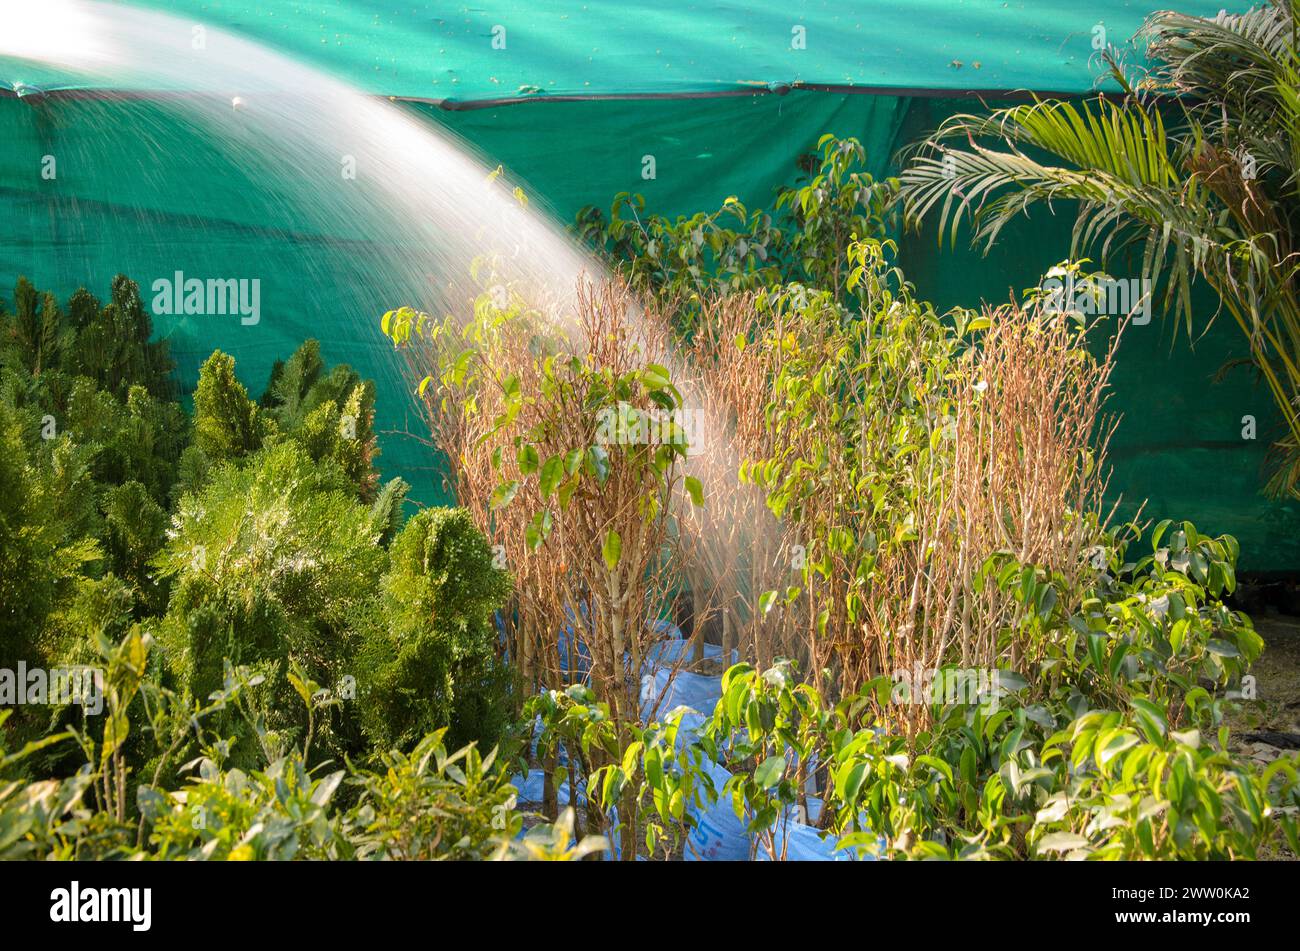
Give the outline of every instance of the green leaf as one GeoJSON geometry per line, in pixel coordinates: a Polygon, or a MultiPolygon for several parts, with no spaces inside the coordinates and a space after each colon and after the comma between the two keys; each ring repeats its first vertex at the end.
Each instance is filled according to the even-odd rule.
{"type": "Polygon", "coordinates": [[[1154,743],[1158,742],[1163,739],[1168,729],[1167,718],[1163,708],[1149,700],[1138,697],[1133,697],[1130,702],[1134,708],[1135,718],[1149,740],[1154,743]]]}
{"type": "Polygon", "coordinates": [[[612,572],[617,568],[621,558],[621,538],[617,531],[611,530],[606,535],[602,548],[602,554],[608,570],[612,572]]]}
{"type": "Polygon", "coordinates": [[[1139,738],[1131,731],[1124,729],[1114,729],[1101,734],[1098,738],[1094,754],[1098,764],[1104,773],[1108,773],[1107,767],[1114,758],[1126,750],[1131,748],[1139,743],[1139,738]]]}
{"type": "Polygon", "coordinates": [[[598,484],[602,485],[606,482],[609,472],[609,459],[608,452],[600,445],[590,447],[587,451],[585,464],[587,472],[597,480],[598,484]]]}
{"type": "Polygon", "coordinates": [[[951,765],[937,757],[928,754],[918,755],[915,761],[917,765],[926,765],[942,774],[947,780],[950,785],[954,782],[954,774],[951,765]]]}
{"type": "Polygon", "coordinates": [[[657,390],[666,388],[671,382],[669,371],[661,365],[655,364],[649,364],[641,371],[641,381],[648,390],[657,390]]]}
{"type": "Polygon", "coordinates": [[[860,791],[870,771],[870,764],[864,760],[846,762],[837,772],[835,779],[835,789],[837,797],[844,803],[850,806],[856,803],[860,791]]]}
{"type": "Polygon", "coordinates": [[[647,781],[651,788],[658,789],[663,783],[662,755],[659,749],[652,747],[647,749],[644,759],[644,768],[647,781]]]}
{"type": "Polygon", "coordinates": [[[774,755],[767,758],[756,770],[754,776],[755,782],[763,789],[770,789],[780,781],[784,774],[786,767],[786,760],[784,755],[774,755]]]}
{"type": "Polygon", "coordinates": [[[1045,836],[1037,843],[1036,850],[1040,852],[1066,852],[1089,847],[1090,843],[1088,839],[1078,834],[1065,832],[1055,832],[1045,836]]]}
{"type": "Polygon", "coordinates": [[[525,537],[526,543],[530,549],[535,551],[540,548],[548,537],[552,529],[552,515],[548,509],[535,514],[533,520],[525,529],[525,537]]]}
{"type": "Polygon", "coordinates": [[[547,500],[554,492],[564,475],[564,459],[559,455],[553,455],[542,464],[539,479],[539,487],[543,498],[547,500]]]}
{"type": "Polygon", "coordinates": [[[540,462],[539,455],[536,447],[530,444],[524,444],[518,451],[516,457],[521,475],[528,475],[538,470],[540,462]]]}
{"type": "Polygon", "coordinates": [[[690,496],[693,503],[696,507],[702,507],[704,503],[704,496],[702,483],[698,478],[688,475],[685,479],[685,487],[690,496]]]}
{"type": "Polygon", "coordinates": [[[1171,523],[1171,519],[1163,519],[1156,527],[1153,533],[1152,540],[1152,546],[1153,550],[1159,550],[1160,542],[1171,523]]]}
{"type": "Polygon", "coordinates": [[[301,678],[292,672],[287,672],[286,677],[305,704],[311,706],[312,695],[310,690],[301,678]]]}
{"type": "Polygon", "coordinates": [[[507,507],[515,497],[519,488],[519,482],[515,479],[497,486],[490,498],[490,505],[493,510],[507,507]]]}
{"type": "Polygon", "coordinates": [[[1209,653],[1225,657],[1237,657],[1241,654],[1236,647],[1230,643],[1221,639],[1211,639],[1206,643],[1206,648],[1209,653]]]}

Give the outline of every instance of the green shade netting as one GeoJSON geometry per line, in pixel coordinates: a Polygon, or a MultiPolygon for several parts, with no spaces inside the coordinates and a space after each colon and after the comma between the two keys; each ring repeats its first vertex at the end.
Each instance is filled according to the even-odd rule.
{"type": "MultiPolygon", "coordinates": [[[[776,187],[796,177],[794,162],[824,131],[863,140],[874,173],[885,174],[898,147],[970,102],[937,98],[942,91],[1031,89],[1081,93],[1092,87],[1092,28],[1100,21],[1117,43],[1133,32],[1152,4],[951,2],[843,4],[647,4],[499,3],[471,11],[439,3],[178,1],[141,3],[261,41],[374,93],[420,100],[405,107],[465,140],[491,164],[502,163],[540,207],[565,222],[586,203],[606,206],[617,191],[642,192],[651,209],[671,215],[714,209],[730,194],[752,207],[770,206],[776,187]],[[800,89],[772,96],[766,90],[789,83],[871,86],[872,94],[800,89]],[[807,50],[791,50],[791,25],[807,27],[807,50]],[[545,102],[546,96],[662,96],[545,102]],[[492,26],[506,27],[506,50],[492,50],[492,26]],[[640,176],[646,153],[656,156],[656,179],[640,176]],[[505,106],[485,102],[522,96],[538,100],[505,106]]],[[[320,338],[327,361],[346,361],[377,380],[383,473],[408,478],[421,502],[448,501],[438,459],[418,438],[422,423],[376,324],[380,312],[403,301],[369,298],[358,261],[339,236],[316,232],[293,207],[268,201],[277,183],[256,177],[155,102],[52,96],[37,100],[0,97],[0,298],[19,273],[64,296],[83,284],[103,296],[113,273],[127,273],[143,285],[173,274],[259,276],[263,319],[251,328],[232,318],[156,316],[156,331],[170,340],[184,386],[192,387],[201,361],[217,346],[233,355],[254,397],[259,394],[275,359],[285,357],[307,336],[320,338]],[[157,154],[186,174],[169,179],[149,172],[157,154]],[[41,179],[41,159],[59,156],[58,179],[41,179]]],[[[1112,491],[1127,516],[1146,498],[1145,516],[1191,518],[1204,531],[1237,534],[1247,570],[1282,571],[1300,569],[1300,507],[1260,496],[1267,445],[1282,429],[1267,392],[1245,368],[1213,381],[1221,364],[1246,354],[1234,325],[1221,318],[1193,346],[1157,316],[1148,326],[1131,328],[1120,350],[1110,409],[1122,418],[1111,445],[1112,491]],[[1258,440],[1240,438],[1245,414],[1258,419],[1258,440]]],[[[902,265],[920,292],[942,306],[1008,300],[1069,254],[1070,215],[1060,208],[1055,218],[1044,210],[1010,232],[986,259],[963,248],[941,250],[932,232],[905,240],[902,265]]],[[[48,90],[84,86],[79,79],[0,60],[0,88],[32,83],[48,90]]],[[[1216,304],[1203,297],[1196,325],[1202,331],[1216,304]]],[[[1219,4],[1182,3],[1187,11],[1214,14],[1219,4]]]]}
{"type": "MultiPolygon", "coordinates": [[[[140,0],[132,5],[168,12],[197,24],[234,30],[380,95],[457,101],[574,95],[717,93],[796,83],[932,90],[1033,89],[1066,92],[1093,88],[1093,29],[1101,24],[1110,43],[1123,44],[1154,7],[1149,0],[1099,0],[1086,4],[1055,0],[875,0],[853,3],[824,0],[741,2],[501,0],[473,6],[425,0],[318,0],[314,2],[251,0],[140,0]],[[803,29],[801,49],[795,30],[803,29]]],[[[57,88],[81,85],[67,76],[25,66],[0,79],[57,88]]],[[[1213,17],[1224,3],[1186,0],[1177,9],[1213,17]]]]}

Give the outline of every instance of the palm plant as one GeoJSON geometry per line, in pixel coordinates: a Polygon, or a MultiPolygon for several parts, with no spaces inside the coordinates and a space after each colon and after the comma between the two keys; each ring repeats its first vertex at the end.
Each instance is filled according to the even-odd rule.
{"type": "Polygon", "coordinates": [[[1076,201],[1072,256],[1099,251],[1102,261],[1123,251],[1141,250],[1143,276],[1164,286],[1163,307],[1191,332],[1193,317],[1190,289],[1197,276],[1211,286],[1248,340],[1251,355],[1289,429],[1276,447],[1278,464],[1267,485],[1270,494],[1300,496],[1300,308],[1296,279],[1300,263],[1294,238],[1300,207],[1300,41],[1297,34],[1297,0],[1273,0],[1246,13],[1206,19],[1173,12],[1153,13],[1135,39],[1146,44],[1150,69],[1134,82],[1110,49],[1103,56],[1123,94],[1075,101],[1034,101],[978,115],[955,115],[915,149],[901,178],[908,219],[913,225],[937,209],[940,235],[954,241],[962,221],[969,221],[973,243],[991,247],[1007,223],[1040,202],[1076,201]]]}

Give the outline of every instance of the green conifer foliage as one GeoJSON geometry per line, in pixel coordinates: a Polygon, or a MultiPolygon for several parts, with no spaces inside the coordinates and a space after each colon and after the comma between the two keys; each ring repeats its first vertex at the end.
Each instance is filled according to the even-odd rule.
{"type": "Polygon", "coordinates": [[[261,447],[265,430],[258,408],[249,399],[246,390],[236,377],[234,358],[218,350],[214,352],[202,366],[194,398],[194,446],[212,463],[237,460],[254,452],[261,447]]]}
{"type": "MultiPolygon", "coordinates": [[[[195,697],[205,697],[222,686],[225,661],[256,666],[266,678],[267,727],[281,742],[299,742],[305,727],[302,704],[295,700],[286,675],[295,664],[320,686],[337,687],[353,676],[353,614],[373,596],[387,559],[369,508],[359,502],[347,474],[330,462],[315,462],[297,441],[285,440],[252,455],[241,465],[230,462],[218,466],[202,491],[182,497],[173,518],[169,540],[155,566],[173,581],[170,603],[159,634],[173,670],[195,697]]],[[[332,735],[329,729],[317,729],[324,739],[332,735]]]]}
{"type": "MultiPolygon", "coordinates": [[[[237,376],[234,358],[217,350],[201,366],[191,419],[176,398],[166,346],[150,341],[152,325],[134,282],[115,278],[107,305],[82,288],[65,305],[21,278],[14,289],[12,314],[0,303],[0,666],[100,663],[103,645],[119,642],[133,630],[152,633],[158,644],[156,677],[198,703],[224,687],[230,665],[247,665],[262,679],[240,710],[228,709],[219,728],[237,739],[235,756],[254,766],[273,749],[301,748],[310,733],[313,759],[364,754],[367,741],[386,746],[412,743],[432,728],[451,727],[450,737],[496,742],[511,715],[507,670],[497,657],[493,612],[505,601],[510,583],[465,511],[426,511],[403,528],[407,483],[398,478],[381,485],[375,468],[374,385],[346,365],[327,366],[314,339],[276,366],[263,396],[255,403],[237,376]]],[[[34,738],[75,716],[74,711],[41,709],[9,717],[9,739],[34,738]]],[[[69,764],[42,758],[43,768],[57,772],[69,764]]]]}
{"type": "Polygon", "coordinates": [[[309,338],[287,361],[276,363],[260,403],[274,418],[280,431],[291,435],[304,444],[314,461],[329,459],[341,466],[357,486],[360,497],[368,502],[374,499],[378,478],[372,467],[378,453],[373,426],[375,391],[373,383],[362,379],[351,367],[341,363],[326,372],[318,341],[309,338]]]}
{"type": "Polygon", "coordinates": [[[383,623],[367,631],[361,654],[360,672],[362,725],[371,740],[382,747],[400,747],[433,730],[449,726],[457,744],[476,740],[486,749],[498,740],[509,716],[508,676],[497,658],[494,614],[508,598],[511,582],[508,573],[493,566],[493,552],[465,509],[427,509],[412,517],[393,543],[390,567],[383,580],[383,623]]]}

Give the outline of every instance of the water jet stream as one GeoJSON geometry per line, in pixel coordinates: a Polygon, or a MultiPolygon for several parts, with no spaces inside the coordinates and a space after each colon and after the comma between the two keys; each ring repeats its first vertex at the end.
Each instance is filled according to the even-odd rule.
{"type": "MultiPolygon", "coordinates": [[[[89,0],[43,0],[34,4],[8,4],[0,16],[0,78],[37,66],[46,96],[57,91],[45,78],[51,71],[65,77],[64,85],[94,85],[105,129],[119,126],[117,111],[146,102],[150,111],[132,112],[131,134],[139,178],[168,196],[158,207],[199,210],[222,183],[188,153],[215,149],[245,184],[229,214],[241,227],[269,227],[292,215],[293,231],[269,228],[293,239],[295,268],[307,279],[331,287],[340,250],[345,251],[362,286],[353,290],[370,312],[350,314],[365,336],[379,337],[377,314],[405,302],[434,315],[460,313],[483,288],[470,278],[475,261],[492,258],[494,278],[558,321],[570,312],[575,287],[587,275],[600,280],[604,269],[548,218],[517,200],[465,144],[400,107],[242,37],[163,13],[89,0]],[[177,124],[185,131],[179,144],[174,137],[177,124]]],[[[736,469],[722,421],[708,417],[686,383],[687,411],[699,414],[706,465],[698,462],[710,495],[733,489],[736,469]]],[[[166,239],[156,222],[141,224],[137,240],[166,261],[166,239]]],[[[92,163],[116,143],[113,137],[75,145],[81,152],[60,161],[92,163]]],[[[647,353],[679,376],[684,365],[674,354],[647,353]]],[[[373,367],[401,387],[396,360],[373,367]]],[[[638,315],[629,314],[636,340],[638,315]]]]}

